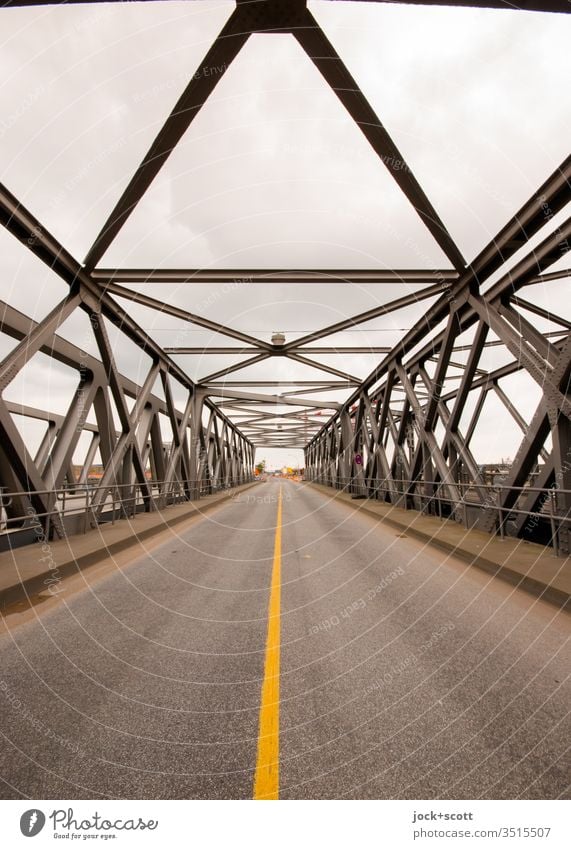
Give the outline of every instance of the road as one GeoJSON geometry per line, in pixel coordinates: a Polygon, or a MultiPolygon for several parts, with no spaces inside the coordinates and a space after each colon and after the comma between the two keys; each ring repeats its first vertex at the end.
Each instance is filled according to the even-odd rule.
{"type": "Polygon", "coordinates": [[[279,729],[279,761],[272,765],[279,773],[279,798],[569,798],[569,615],[490,576],[398,532],[304,484],[270,479],[220,506],[134,562],[113,565],[86,589],[63,595],[51,609],[34,608],[27,619],[9,615],[1,640],[0,707],[5,738],[1,753],[4,798],[252,798],[261,755],[259,744],[261,705],[265,698],[266,719],[279,729]],[[268,615],[273,576],[278,608],[278,620],[268,615]],[[269,623],[277,621],[279,644],[267,645],[269,623]],[[279,678],[271,676],[269,654],[281,665],[279,678]],[[272,701],[270,685],[279,681],[279,704],[272,701]],[[281,574],[281,599],[276,581],[276,548],[281,574]],[[281,541],[275,542],[281,500],[281,541]]]}

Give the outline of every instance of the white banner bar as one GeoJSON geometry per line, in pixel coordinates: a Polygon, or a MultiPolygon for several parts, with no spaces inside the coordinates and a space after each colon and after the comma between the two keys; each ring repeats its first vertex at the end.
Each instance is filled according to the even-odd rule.
{"type": "Polygon", "coordinates": [[[525,849],[569,849],[569,801],[287,801],[279,802],[227,801],[52,801],[0,801],[2,845],[8,847],[58,845],[110,845],[120,847],[194,847],[219,849],[304,849],[311,846],[344,849],[356,847],[402,849],[439,846],[459,849],[477,846],[525,849]]]}

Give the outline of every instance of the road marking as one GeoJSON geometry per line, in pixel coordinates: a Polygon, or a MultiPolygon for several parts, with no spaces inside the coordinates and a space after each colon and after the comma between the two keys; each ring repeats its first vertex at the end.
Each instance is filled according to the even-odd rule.
{"type": "Polygon", "coordinates": [[[271,581],[265,661],[264,679],[262,689],[259,723],[258,748],[254,787],[254,799],[279,799],[279,709],[280,687],[280,612],[281,590],[281,540],[282,518],[282,491],[280,486],[278,502],[272,575],[271,581]]]}

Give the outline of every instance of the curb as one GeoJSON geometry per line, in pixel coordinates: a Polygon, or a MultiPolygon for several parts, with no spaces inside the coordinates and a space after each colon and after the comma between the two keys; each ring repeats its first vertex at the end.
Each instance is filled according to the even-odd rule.
{"type": "MultiPolygon", "coordinates": [[[[360,506],[354,505],[343,499],[338,499],[338,503],[343,504],[357,511],[364,512],[378,520],[406,533],[410,536],[463,560],[467,563],[507,582],[533,595],[551,603],[562,609],[571,610],[571,595],[563,590],[529,576],[510,567],[489,559],[482,555],[478,555],[459,546],[431,536],[425,532],[396,519],[383,516],[364,505],[364,500],[359,501],[360,506]]],[[[307,482],[309,486],[321,492],[332,500],[337,499],[335,494],[329,494],[323,486],[307,482]]]]}
{"type": "MultiPolygon", "coordinates": [[[[136,535],[132,533],[106,545],[102,542],[100,547],[77,557],[65,561],[57,566],[58,578],[63,579],[79,573],[88,568],[101,562],[103,557],[120,553],[136,545],[138,541],[147,540],[190,519],[196,514],[201,515],[233,498],[236,493],[244,491],[256,485],[255,481],[233,490],[212,502],[206,503],[201,507],[196,506],[201,502],[189,502],[189,510],[170,519],[162,512],[163,521],[140,531],[136,535]]],[[[0,611],[4,611],[7,606],[43,592],[49,592],[47,581],[53,574],[53,568],[0,590],[0,611]]],[[[75,537],[67,537],[71,549],[71,541],[75,537]]],[[[11,549],[13,554],[22,549],[11,549]]]]}

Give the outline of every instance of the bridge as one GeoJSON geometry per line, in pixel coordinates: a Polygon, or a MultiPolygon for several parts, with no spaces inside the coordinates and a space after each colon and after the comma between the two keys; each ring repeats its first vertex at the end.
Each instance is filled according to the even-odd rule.
{"type": "MultiPolygon", "coordinates": [[[[0,330],[0,598],[2,609],[0,704],[4,731],[1,777],[5,799],[569,798],[568,660],[571,534],[571,326],[569,278],[571,163],[564,131],[569,105],[560,97],[544,152],[528,169],[497,137],[498,162],[449,161],[449,175],[433,173],[442,151],[424,150],[412,110],[398,127],[388,97],[386,120],[373,77],[346,48],[349,22],[381,39],[385,25],[397,40],[410,24],[462,43],[468,30],[481,48],[494,27],[526,44],[571,36],[568,2],[326,2],[243,0],[209,9],[197,2],[49,3],[26,0],[2,4],[7,102],[0,125],[6,149],[0,208],[5,265],[0,330]],[[324,157],[372,164],[371,187],[355,183],[356,202],[384,186],[390,213],[371,229],[377,254],[343,248],[338,222],[325,217],[321,243],[313,228],[330,202],[325,183],[351,190],[350,179],[319,171],[324,157]],[[288,147],[244,149],[244,129],[258,105],[274,105],[275,127],[288,123],[315,168],[312,217],[295,207],[297,174],[287,172],[280,184],[262,170],[287,159],[288,147]],[[204,255],[238,189],[243,193],[223,225],[239,234],[210,261],[180,259],[204,255]],[[314,158],[307,136],[321,118],[333,141],[314,158]],[[458,173],[490,199],[489,215],[453,182],[458,173]],[[492,188],[509,158],[510,203],[497,205],[492,188]],[[182,51],[200,57],[181,82],[169,64],[182,51]],[[280,69],[289,91],[274,80],[281,55],[297,60],[280,69]],[[201,182],[206,161],[215,180],[211,196],[201,182]],[[160,58],[129,52],[137,38],[160,58]],[[299,115],[290,106],[291,91],[306,103],[299,115]],[[270,256],[307,257],[272,267],[270,256]],[[77,173],[64,176],[75,143],[77,173]],[[30,91],[28,74],[49,74],[30,91]],[[138,80],[129,90],[123,61],[138,80]],[[256,206],[263,186],[271,203],[256,206]],[[263,79],[251,81],[256,58],[263,79]],[[252,262],[233,266],[241,251],[252,262]]],[[[503,109],[522,69],[514,38],[515,65],[481,72],[503,109]]],[[[370,221],[352,221],[349,198],[342,226],[367,235],[370,221]]],[[[475,91],[464,67],[455,94],[475,91]]],[[[567,54],[553,46],[562,80],[567,54]]],[[[454,53],[442,60],[446,80],[454,67],[454,53]]]]}

